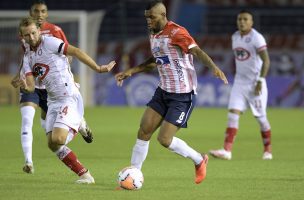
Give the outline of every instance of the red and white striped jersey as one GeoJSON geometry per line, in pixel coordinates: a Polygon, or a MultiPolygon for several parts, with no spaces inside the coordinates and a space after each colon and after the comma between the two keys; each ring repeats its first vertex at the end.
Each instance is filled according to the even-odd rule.
{"type": "MultiPolygon", "coordinates": [[[[64,43],[68,44],[68,42],[64,33],[61,28],[57,26],[54,24],[48,22],[44,22],[41,26],[40,28],[41,34],[42,35],[52,36],[61,39],[64,43]]],[[[26,42],[22,39],[21,38],[22,46],[22,47],[24,51],[25,52],[30,50],[30,48],[29,44],[25,43],[26,42]]],[[[41,84],[42,83],[36,81],[35,87],[39,89],[45,89],[45,86],[41,84]]],[[[22,77],[22,74],[21,75],[22,77]]]]}
{"type": "Polygon", "coordinates": [[[246,35],[241,36],[239,31],[235,32],[232,36],[232,48],[234,52],[235,59],[236,65],[236,73],[235,77],[234,82],[240,84],[255,84],[260,75],[260,73],[262,66],[262,61],[258,53],[263,50],[267,48],[266,42],[263,36],[258,32],[254,28],[246,35]]]}
{"type": "Polygon", "coordinates": [[[198,45],[196,43],[185,28],[178,25],[171,21],[169,21],[164,28],[160,33],[150,35],[150,41],[151,49],[152,53],[156,60],[158,70],[160,79],[159,87],[168,92],[173,93],[188,93],[193,90],[196,94],[197,82],[197,77],[195,69],[193,63],[193,57],[188,50],[198,45]]]}
{"type": "Polygon", "coordinates": [[[34,75],[36,79],[44,85],[48,93],[48,101],[52,101],[71,96],[79,92],[78,88],[74,81],[73,74],[71,73],[69,64],[67,59],[65,55],[68,45],[58,38],[46,36],[41,36],[41,42],[35,51],[31,50],[26,52],[25,53],[23,61],[23,67],[25,75],[34,75]]]}

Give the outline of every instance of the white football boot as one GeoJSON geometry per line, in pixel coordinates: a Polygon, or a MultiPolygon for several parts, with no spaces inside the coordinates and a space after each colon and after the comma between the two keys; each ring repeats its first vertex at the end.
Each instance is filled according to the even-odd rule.
{"type": "Polygon", "coordinates": [[[266,151],[266,152],[263,153],[263,155],[262,159],[265,160],[272,160],[273,158],[272,153],[266,151]]]}
{"type": "Polygon", "coordinates": [[[209,154],[212,156],[216,158],[218,158],[226,160],[231,160],[232,156],[232,153],[228,151],[227,151],[224,149],[220,149],[218,150],[211,150],[210,149],[209,154]]]}
{"type": "Polygon", "coordinates": [[[78,184],[94,184],[95,182],[94,178],[92,176],[88,170],[85,174],[81,175],[77,181],[75,182],[78,184]]]}

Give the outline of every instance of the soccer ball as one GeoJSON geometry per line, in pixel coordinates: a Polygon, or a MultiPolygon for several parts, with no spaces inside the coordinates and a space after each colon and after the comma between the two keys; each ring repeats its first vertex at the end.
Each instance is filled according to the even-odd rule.
{"type": "Polygon", "coordinates": [[[142,172],[137,168],[133,166],[129,166],[121,170],[118,175],[118,183],[121,188],[128,190],[137,190],[141,188],[143,184],[144,180],[144,178],[142,172]]]}

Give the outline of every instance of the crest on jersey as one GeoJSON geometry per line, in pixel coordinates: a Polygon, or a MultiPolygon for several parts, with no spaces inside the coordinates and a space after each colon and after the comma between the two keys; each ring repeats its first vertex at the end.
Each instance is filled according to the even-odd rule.
{"type": "Polygon", "coordinates": [[[235,48],[234,51],[235,58],[240,61],[242,61],[247,60],[250,56],[250,52],[245,49],[241,48],[235,48]]]}
{"type": "Polygon", "coordinates": [[[251,41],[251,39],[252,38],[249,37],[245,38],[245,42],[248,43],[252,42],[251,41]]]}
{"type": "Polygon", "coordinates": [[[45,76],[46,76],[49,71],[49,66],[41,63],[35,63],[35,65],[33,67],[34,76],[41,80],[43,80],[45,76]]]}

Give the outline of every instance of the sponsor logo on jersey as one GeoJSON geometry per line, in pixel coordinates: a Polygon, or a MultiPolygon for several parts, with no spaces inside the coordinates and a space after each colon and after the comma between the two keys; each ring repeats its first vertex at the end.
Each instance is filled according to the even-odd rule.
{"type": "Polygon", "coordinates": [[[41,63],[35,63],[35,65],[33,67],[34,76],[41,80],[43,80],[45,76],[46,76],[49,71],[49,66],[41,63]]]}
{"type": "Polygon", "coordinates": [[[156,57],[156,63],[159,65],[170,64],[170,61],[168,56],[159,56],[161,57],[156,57]]]}
{"type": "Polygon", "coordinates": [[[237,47],[239,48],[235,48],[234,51],[235,58],[240,61],[242,61],[247,60],[250,56],[250,52],[243,48],[237,47]]]}
{"type": "Polygon", "coordinates": [[[184,74],[182,70],[182,68],[180,64],[178,59],[174,59],[173,61],[174,61],[177,71],[178,77],[180,81],[184,82],[184,74]]]}

